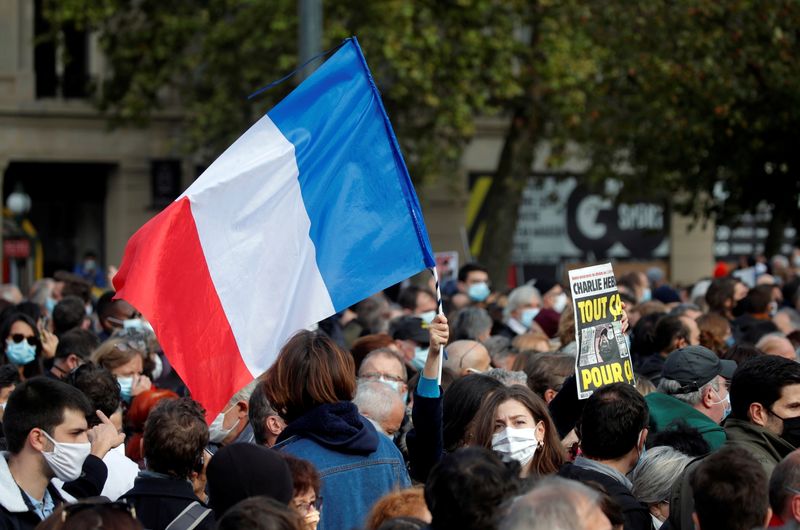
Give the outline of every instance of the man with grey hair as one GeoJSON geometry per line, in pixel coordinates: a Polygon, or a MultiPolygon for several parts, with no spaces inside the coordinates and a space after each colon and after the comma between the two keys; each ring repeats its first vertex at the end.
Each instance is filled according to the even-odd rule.
{"type": "Polygon", "coordinates": [[[534,318],[538,315],[542,305],[542,298],[540,292],[534,287],[530,285],[523,285],[512,290],[509,295],[503,312],[504,320],[503,324],[496,330],[495,335],[501,335],[512,339],[517,336],[525,333],[532,327],[534,318]]]}
{"type": "Polygon", "coordinates": [[[489,353],[491,360],[493,366],[506,369],[511,370],[515,361],[517,354],[512,348],[511,340],[508,337],[500,335],[493,335],[483,342],[489,353]]]}
{"type": "Polygon", "coordinates": [[[277,438],[286,426],[285,422],[274,409],[267,399],[264,390],[264,385],[262,381],[255,387],[249,400],[248,418],[254,435],[254,442],[259,445],[271,447],[276,443],[277,438]]]}
{"type": "Polygon", "coordinates": [[[785,524],[784,529],[793,529],[800,528],[800,448],[787,455],[773,470],[769,483],[769,495],[770,505],[776,517],[785,524]]]}
{"type": "Polygon", "coordinates": [[[692,320],[696,320],[698,318],[703,315],[703,311],[697,304],[693,303],[680,303],[671,309],[668,316],[686,317],[692,320]]]}
{"type": "Polygon", "coordinates": [[[795,331],[800,330],[800,312],[790,307],[784,307],[777,311],[777,312],[773,318],[773,322],[784,335],[787,335],[795,331]]]}
{"type": "Polygon", "coordinates": [[[358,371],[359,382],[366,381],[374,381],[384,383],[393,389],[401,398],[405,404],[408,399],[407,373],[405,365],[397,354],[393,351],[387,348],[380,348],[369,353],[364,359],[358,371]]]}
{"type": "Polygon", "coordinates": [[[405,414],[405,405],[396,391],[384,383],[373,381],[364,381],[358,384],[356,395],[353,401],[362,415],[371,421],[378,431],[392,438],[400,428],[405,414]]]}
{"type": "Polygon", "coordinates": [[[671,352],[665,361],[657,392],[649,394],[645,397],[650,411],[651,429],[655,432],[666,430],[673,422],[680,419],[692,427],[697,429],[714,451],[718,449],[726,442],[726,434],[720,424],[730,412],[731,408],[729,395],[725,379],[731,379],[736,368],[734,361],[720,359],[710,350],[702,346],[692,345],[671,352]]]}
{"type": "Polygon", "coordinates": [[[578,482],[558,477],[547,477],[537,483],[533,489],[524,495],[515,499],[499,526],[499,530],[611,530],[611,523],[600,507],[600,493],[578,482]]]}
{"type": "Polygon", "coordinates": [[[473,340],[481,342],[489,338],[493,322],[488,312],[484,309],[479,307],[472,306],[463,309],[456,314],[451,329],[454,340],[473,340]]]}
{"type": "Polygon", "coordinates": [[[793,361],[797,360],[796,352],[790,341],[781,333],[771,333],[763,336],[756,344],[756,348],[768,355],[772,355],[786,358],[793,361]]]}
{"type": "Polygon", "coordinates": [[[513,371],[502,368],[491,368],[485,375],[502,383],[503,385],[508,387],[516,385],[527,387],[527,374],[523,371],[513,371]]]}
{"type": "Polygon", "coordinates": [[[230,400],[209,426],[209,441],[208,450],[214,455],[221,447],[235,443],[255,443],[253,429],[249,421],[248,415],[250,398],[259,380],[254,380],[232,396],[230,400]]]}
{"type": "Polygon", "coordinates": [[[654,528],[660,528],[669,515],[669,499],[672,486],[681,478],[686,467],[691,460],[690,457],[668,446],[659,446],[647,451],[633,472],[632,480],[633,484],[632,493],[638,500],[647,506],[653,519],[654,528]]]}

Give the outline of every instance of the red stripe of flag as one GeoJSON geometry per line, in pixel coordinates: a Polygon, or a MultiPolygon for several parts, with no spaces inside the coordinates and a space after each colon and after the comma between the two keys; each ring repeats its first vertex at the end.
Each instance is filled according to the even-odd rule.
{"type": "Polygon", "coordinates": [[[126,300],[141,312],[153,326],[161,346],[172,366],[187,384],[193,397],[206,408],[208,418],[212,419],[229,402],[229,388],[240,389],[253,379],[242,359],[229,323],[212,280],[203,252],[188,197],[173,203],[146,224],[129,240],[120,270],[113,280],[117,292],[116,297],[126,300]]]}

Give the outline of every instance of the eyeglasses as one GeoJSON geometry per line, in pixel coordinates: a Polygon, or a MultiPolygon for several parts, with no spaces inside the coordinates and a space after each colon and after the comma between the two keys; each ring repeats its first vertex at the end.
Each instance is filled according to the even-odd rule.
{"type": "Polygon", "coordinates": [[[35,346],[39,343],[38,339],[34,336],[29,336],[27,337],[21,334],[14,334],[10,336],[14,343],[21,343],[24,339],[30,346],[35,346]]]}
{"type": "Polygon", "coordinates": [[[360,376],[363,379],[372,381],[375,380],[379,380],[381,377],[388,381],[392,381],[401,383],[405,383],[405,379],[403,377],[390,374],[375,372],[368,372],[370,373],[365,373],[360,376]]]}
{"type": "Polygon", "coordinates": [[[143,342],[139,341],[131,340],[126,340],[118,343],[113,347],[118,350],[123,352],[130,351],[135,351],[139,353],[143,353],[147,352],[146,346],[143,342]]]}
{"type": "Polygon", "coordinates": [[[134,506],[122,501],[111,502],[102,496],[101,498],[91,498],[85,499],[73,504],[64,505],[61,516],[62,524],[70,517],[82,511],[89,509],[94,509],[100,507],[107,507],[111,509],[125,511],[134,519],[136,519],[136,511],[134,506]]]}
{"type": "Polygon", "coordinates": [[[125,320],[132,320],[141,317],[141,313],[135,311],[130,315],[124,319],[120,319],[113,317],[107,317],[107,320],[111,321],[113,323],[123,326],[125,320]]]}
{"type": "Polygon", "coordinates": [[[313,507],[317,511],[321,511],[323,501],[323,497],[317,497],[314,501],[308,502],[295,502],[295,508],[299,511],[305,515],[309,513],[313,507]]]}

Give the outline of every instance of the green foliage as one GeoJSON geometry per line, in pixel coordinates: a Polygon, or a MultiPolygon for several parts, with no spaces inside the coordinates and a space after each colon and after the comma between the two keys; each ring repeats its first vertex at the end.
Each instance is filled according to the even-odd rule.
{"type": "MultiPolygon", "coordinates": [[[[623,178],[628,193],[669,192],[678,207],[701,216],[729,217],[766,203],[773,208],[773,247],[781,227],[792,220],[799,228],[800,152],[793,139],[800,128],[799,2],[795,0],[654,0],[645,2],[570,0],[373,0],[364,2],[325,0],[324,47],[332,47],[348,36],[358,34],[415,180],[456,175],[463,148],[475,132],[475,117],[496,114],[512,117],[498,171],[504,182],[495,194],[519,194],[519,180],[527,177],[528,145],[546,137],[553,146],[550,163],[557,166],[576,153],[591,161],[587,179],[623,178]],[[712,191],[719,181],[725,185],[727,200],[716,199],[712,191]]],[[[296,0],[49,0],[51,20],[98,30],[113,73],[96,86],[97,101],[115,123],[145,124],[160,109],[177,106],[184,114],[186,150],[210,160],[293,87],[288,81],[250,103],[246,97],[252,90],[289,72],[298,64],[296,0]]],[[[515,200],[492,216],[507,242],[494,246],[494,253],[507,253],[513,226],[498,222],[500,215],[516,220],[515,200]]]]}
{"type": "MultiPolygon", "coordinates": [[[[112,74],[95,88],[98,102],[114,123],[146,124],[155,112],[178,102],[184,114],[188,152],[199,152],[210,160],[294,86],[290,80],[251,102],[245,97],[258,87],[286,74],[297,66],[297,0],[176,0],[168,2],[157,0],[53,0],[50,5],[50,18],[58,24],[70,22],[100,31],[102,47],[112,68],[112,74]]],[[[522,93],[514,71],[521,44],[514,36],[521,2],[482,0],[411,2],[392,0],[361,2],[325,1],[323,47],[332,47],[348,36],[358,35],[416,181],[456,171],[463,147],[475,131],[475,117],[500,111],[506,101],[522,93]]]]}
{"type": "Polygon", "coordinates": [[[574,105],[575,118],[560,123],[560,135],[579,142],[593,163],[591,173],[600,178],[622,173],[629,191],[642,192],[660,189],[670,192],[684,211],[727,219],[762,203],[772,206],[774,216],[785,222],[796,214],[800,189],[800,157],[795,138],[800,122],[800,51],[797,28],[800,23],[800,3],[793,0],[756,1],[752,0],[664,0],[649,2],[589,2],[582,8],[567,12],[577,38],[589,41],[594,63],[583,78],[585,102],[574,105]],[[721,182],[729,195],[725,201],[713,195],[715,183],[721,182]]]}

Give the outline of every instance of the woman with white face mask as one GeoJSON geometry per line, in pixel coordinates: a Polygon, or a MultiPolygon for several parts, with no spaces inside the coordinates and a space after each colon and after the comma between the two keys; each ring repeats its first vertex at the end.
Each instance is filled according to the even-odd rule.
{"type": "Polygon", "coordinates": [[[487,398],[475,419],[475,444],[492,449],[503,457],[518,461],[521,466],[521,477],[555,474],[566,460],[566,455],[544,401],[527,387],[515,385],[499,389],[487,398]]]}
{"type": "Polygon", "coordinates": [[[633,473],[632,480],[633,484],[632,493],[639,501],[647,505],[652,518],[654,527],[658,530],[669,515],[670,506],[669,501],[670,491],[675,482],[680,479],[686,466],[692,458],[668,446],[660,446],[648,450],[641,458],[633,473]]]}

